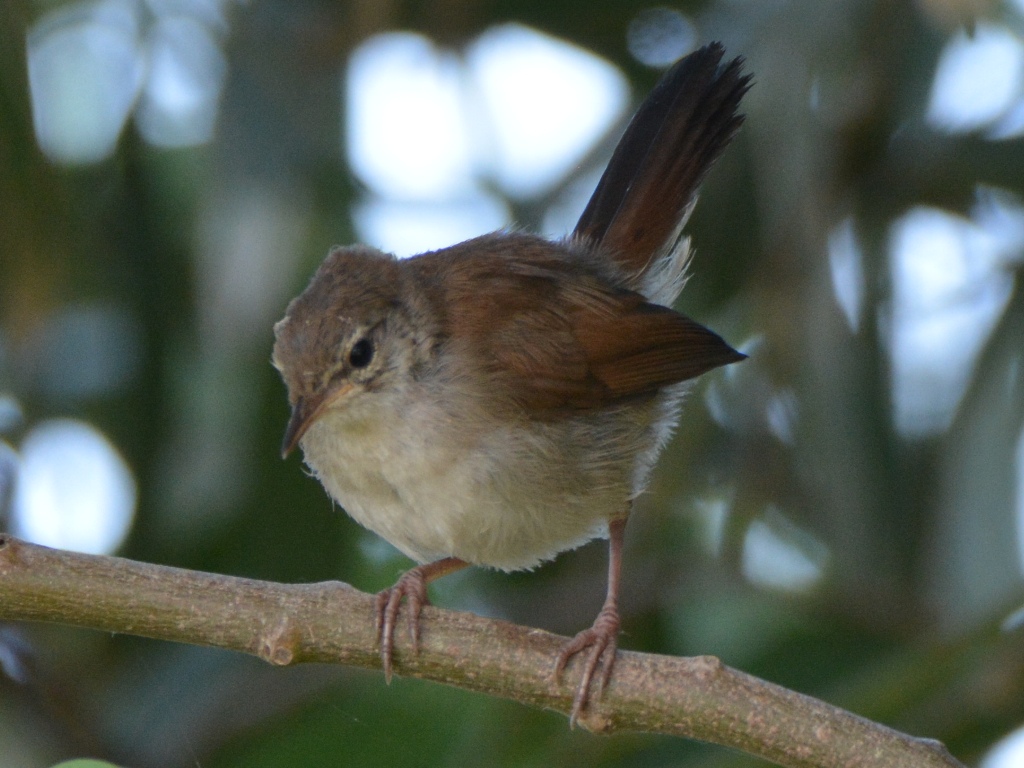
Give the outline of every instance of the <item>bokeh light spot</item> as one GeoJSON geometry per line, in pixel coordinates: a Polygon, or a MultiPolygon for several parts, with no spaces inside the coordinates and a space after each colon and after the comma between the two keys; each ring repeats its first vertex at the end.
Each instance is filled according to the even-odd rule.
{"type": "Polygon", "coordinates": [[[992,747],[979,763],[979,768],[1018,768],[1024,764],[1024,728],[1019,728],[1004,737],[992,747]]]}
{"type": "Polygon", "coordinates": [[[12,529],[16,535],[42,545],[94,554],[108,554],[115,551],[127,535],[133,521],[136,499],[136,484],[129,467],[109,440],[94,427],[81,421],[65,419],[44,421],[29,431],[21,445],[21,465],[13,502],[12,529]]]}
{"type": "Polygon", "coordinates": [[[376,198],[358,205],[353,213],[360,241],[371,243],[387,252],[403,257],[444,247],[500,228],[508,222],[509,213],[504,201],[489,195],[482,194],[451,202],[427,203],[409,203],[376,198]]]}
{"type": "Polygon", "coordinates": [[[627,28],[627,46],[631,55],[643,64],[652,67],[666,67],[694,49],[697,41],[697,31],[691,20],[677,9],[660,6],[640,11],[630,22],[627,28]]]}
{"type": "Polygon", "coordinates": [[[853,218],[846,218],[828,237],[828,253],[833,292],[837,302],[852,332],[856,333],[860,327],[864,290],[863,253],[857,238],[853,218]]]}
{"type": "Polygon", "coordinates": [[[509,207],[487,188],[497,186],[509,195],[526,197],[539,194],[564,178],[610,128],[625,109],[628,91],[624,77],[614,66],[578,47],[517,24],[492,27],[469,46],[464,60],[417,33],[388,33],[369,38],[350,57],[344,81],[347,121],[344,139],[352,168],[373,194],[353,212],[360,240],[402,256],[438,248],[508,225],[509,207]]]}
{"type": "Polygon", "coordinates": [[[792,592],[804,592],[810,590],[822,579],[829,557],[827,548],[819,541],[784,517],[776,508],[770,507],[762,518],[751,523],[744,539],[742,558],[742,573],[751,583],[766,588],[792,592]]]}
{"type": "Polygon", "coordinates": [[[987,23],[979,23],[971,36],[962,30],[953,35],[942,52],[935,73],[927,115],[928,121],[937,128],[955,133],[972,131],[989,125],[1009,110],[1015,101],[1019,101],[1024,83],[1024,46],[1016,35],[1004,26],[987,23]]]}
{"type": "Polygon", "coordinates": [[[40,148],[52,160],[65,163],[93,163],[108,157],[113,151],[142,83],[144,65],[139,39],[137,6],[127,0],[105,0],[92,4],[75,4],[56,10],[37,23],[29,33],[27,43],[28,71],[34,126],[40,148]]]}
{"type": "Polygon", "coordinates": [[[482,163],[488,166],[500,186],[512,196],[529,197],[542,193],[572,169],[625,111],[629,94],[628,83],[620,71],[610,63],[581,48],[520,25],[510,24],[489,29],[470,47],[467,57],[473,81],[478,84],[484,119],[492,138],[482,163]]]}
{"type": "Polygon", "coordinates": [[[944,431],[949,424],[966,389],[977,356],[1009,301],[1013,288],[1013,277],[1004,269],[1003,238],[995,229],[936,208],[916,207],[895,222],[890,233],[890,255],[893,291],[891,311],[880,323],[892,356],[892,385],[896,427],[904,436],[919,437],[944,431]]]}
{"type": "Polygon", "coordinates": [[[471,164],[468,135],[462,105],[460,64],[454,54],[441,51],[424,36],[408,33],[390,33],[374,36],[359,46],[349,60],[345,83],[347,106],[347,151],[352,169],[377,194],[401,200],[418,199],[433,200],[445,196],[465,193],[471,189],[471,164]]]}
{"type": "Polygon", "coordinates": [[[212,138],[220,96],[227,70],[224,54],[208,27],[195,19],[187,17],[170,17],[157,20],[148,36],[149,72],[137,118],[139,129],[145,139],[156,146],[179,147],[205,143],[212,138]]]}

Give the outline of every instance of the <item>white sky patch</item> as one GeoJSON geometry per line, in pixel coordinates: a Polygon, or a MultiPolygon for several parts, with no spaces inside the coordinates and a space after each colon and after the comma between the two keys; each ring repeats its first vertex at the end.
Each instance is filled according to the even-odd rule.
{"type": "Polygon", "coordinates": [[[138,0],[84,0],[64,5],[42,17],[28,32],[26,44],[32,113],[37,142],[44,153],[54,162],[73,164],[97,163],[112,155],[129,117],[138,106],[138,125],[143,139],[157,146],[180,147],[204,143],[212,137],[227,65],[218,38],[227,29],[220,3],[215,0],[150,0],[146,11],[138,0]]]}
{"type": "Polygon", "coordinates": [[[353,170],[376,194],[401,200],[417,199],[436,200],[447,196],[464,194],[472,189],[472,161],[463,103],[461,64],[455,54],[440,50],[424,36],[408,33],[389,33],[372,37],[357,48],[349,60],[345,83],[347,103],[347,152],[353,170]]]}
{"type": "Polygon", "coordinates": [[[227,61],[218,43],[207,26],[190,17],[168,17],[157,20],[148,35],[149,73],[138,114],[139,130],[145,139],[156,146],[179,147],[205,143],[213,137],[220,96],[227,71],[227,61]]]}
{"type": "Polygon", "coordinates": [[[978,768],[1018,768],[1024,764],[1024,728],[1019,728],[1003,738],[992,747],[979,763],[978,768]]]}
{"type": "Polygon", "coordinates": [[[351,55],[342,85],[347,102],[346,150],[353,170],[373,193],[353,212],[359,239],[402,257],[438,248],[510,225],[510,211],[498,197],[486,190],[497,186],[512,196],[538,195],[569,173],[624,112],[629,94],[625,79],[614,66],[579,48],[514,23],[490,29],[471,44],[464,59],[415,33],[389,33],[370,38],[351,55]]]}
{"type": "Polygon", "coordinates": [[[570,171],[625,111],[629,96],[628,82],[619,70],[610,63],[578,47],[515,23],[488,29],[470,48],[467,55],[470,77],[476,86],[482,108],[488,152],[482,159],[501,187],[513,196],[526,197],[542,193],[570,171]]]}
{"type": "Polygon", "coordinates": [[[144,73],[143,53],[139,41],[139,21],[136,6],[127,0],[107,0],[93,4],[65,6],[49,14],[33,26],[27,38],[28,73],[34,126],[40,148],[52,160],[69,164],[98,162],[112,153],[141,86],[144,73]]]}
{"type": "Polygon", "coordinates": [[[1017,195],[1001,188],[982,186],[977,189],[977,202],[971,212],[971,218],[986,234],[995,261],[1009,264],[1024,260],[1024,207],[1017,195]]]}
{"type": "Polygon", "coordinates": [[[405,203],[376,198],[357,206],[353,212],[359,240],[404,258],[416,254],[449,246],[467,239],[499,229],[508,222],[509,214],[504,202],[494,197],[481,194],[461,201],[434,203],[405,203]]]}
{"type": "Polygon", "coordinates": [[[831,232],[828,239],[828,255],[834,296],[853,333],[859,330],[863,308],[864,286],[863,253],[857,238],[853,218],[848,218],[831,232]]]}
{"type": "Polygon", "coordinates": [[[767,400],[765,407],[765,418],[769,431],[781,442],[787,445],[792,445],[795,440],[795,434],[798,418],[798,402],[795,392],[789,387],[774,391],[767,400]]]}
{"type": "Polygon", "coordinates": [[[792,592],[804,592],[811,589],[822,580],[829,556],[826,546],[787,519],[776,508],[769,508],[764,517],[751,523],[745,535],[741,566],[743,574],[751,583],[766,588],[792,592]]]}
{"type": "MultiPolygon", "coordinates": [[[[1016,35],[1004,26],[982,22],[977,25],[972,36],[961,30],[954,34],[947,43],[937,65],[926,118],[934,127],[954,133],[968,132],[989,126],[1021,102],[1024,85],[1024,46],[1016,35]]],[[[1004,126],[1001,133],[1006,134],[1008,128],[1004,126]]]]}
{"type": "Polygon", "coordinates": [[[114,446],[93,426],[76,420],[59,419],[41,422],[27,434],[21,445],[21,465],[13,502],[12,529],[16,535],[38,544],[92,554],[110,554],[118,548],[129,532],[135,512],[136,486],[132,473],[114,446]]]}
{"type": "Polygon", "coordinates": [[[921,437],[945,431],[952,419],[969,382],[977,356],[1003,312],[1013,290],[1013,277],[1004,267],[1003,243],[993,230],[938,208],[916,207],[895,222],[890,233],[890,257],[893,290],[891,311],[882,317],[880,328],[887,338],[892,359],[892,385],[896,428],[907,437],[921,437]]]}

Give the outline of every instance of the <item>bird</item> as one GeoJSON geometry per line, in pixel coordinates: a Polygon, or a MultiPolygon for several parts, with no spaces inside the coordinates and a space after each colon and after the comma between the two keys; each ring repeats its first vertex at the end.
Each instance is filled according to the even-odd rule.
{"type": "Polygon", "coordinates": [[[595,538],[609,538],[609,569],[605,603],[593,623],[565,644],[554,660],[553,677],[558,682],[574,655],[584,660],[569,722],[574,725],[611,678],[621,622],[618,606],[624,532],[631,511],[680,415],[682,399],[696,376],[745,358],[717,334],[672,308],[685,283],[692,249],[683,231],[704,177],[744,122],[738,105],[751,84],[740,57],[723,64],[723,45],[711,43],[675,62],[638,107],[572,233],[558,240],[506,229],[402,260],[364,244],[335,247],[274,328],[273,362],[286,385],[291,412],[283,438],[282,456],[301,446],[306,465],[348,515],[418,563],[375,598],[376,631],[386,680],[392,677],[396,625],[404,601],[413,651],[419,652],[420,614],[431,581],[471,565],[507,571],[531,569],[595,538]]]}

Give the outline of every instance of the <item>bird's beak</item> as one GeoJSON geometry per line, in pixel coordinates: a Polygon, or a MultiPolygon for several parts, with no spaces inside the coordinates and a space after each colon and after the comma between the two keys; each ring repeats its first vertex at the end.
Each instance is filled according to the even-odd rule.
{"type": "Polygon", "coordinates": [[[351,392],[353,384],[346,384],[322,396],[299,397],[292,407],[291,415],[284,434],[282,445],[282,458],[285,458],[296,448],[307,431],[328,407],[351,392]]]}
{"type": "Polygon", "coordinates": [[[307,398],[299,398],[294,404],[291,411],[291,415],[284,434],[282,446],[282,458],[286,458],[294,450],[312,422],[312,414],[316,412],[316,407],[311,407],[311,401],[307,398]]]}

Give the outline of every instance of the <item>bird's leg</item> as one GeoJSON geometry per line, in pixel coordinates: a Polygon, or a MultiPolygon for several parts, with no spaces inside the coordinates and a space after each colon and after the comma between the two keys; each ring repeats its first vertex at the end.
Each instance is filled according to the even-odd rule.
{"type": "Polygon", "coordinates": [[[394,637],[398,613],[403,597],[407,598],[409,612],[408,622],[414,654],[419,652],[419,623],[422,606],[429,604],[427,585],[432,581],[468,566],[467,562],[457,558],[451,557],[415,567],[405,572],[393,586],[378,593],[375,602],[375,621],[385,679],[389,684],[392,676],[392,665],[394,637]]]}
{"type": "Polygon", "coordinates": [[[587,650],[584,670],[574,700],[569,724],[573,727],[589,701],[592,681],[598,665],[603,662],[599,680],[598,695],[603,692],[610,678],[615,659],[620,623],[618,603],[622,553],[626,518],[614,520],[609,524],[609,565],[607,595],[603,606],[591,627],[578,633],[559,653],[555,668],[555,680],[559,679],[570,658],[581,651],[587,650]]]}

